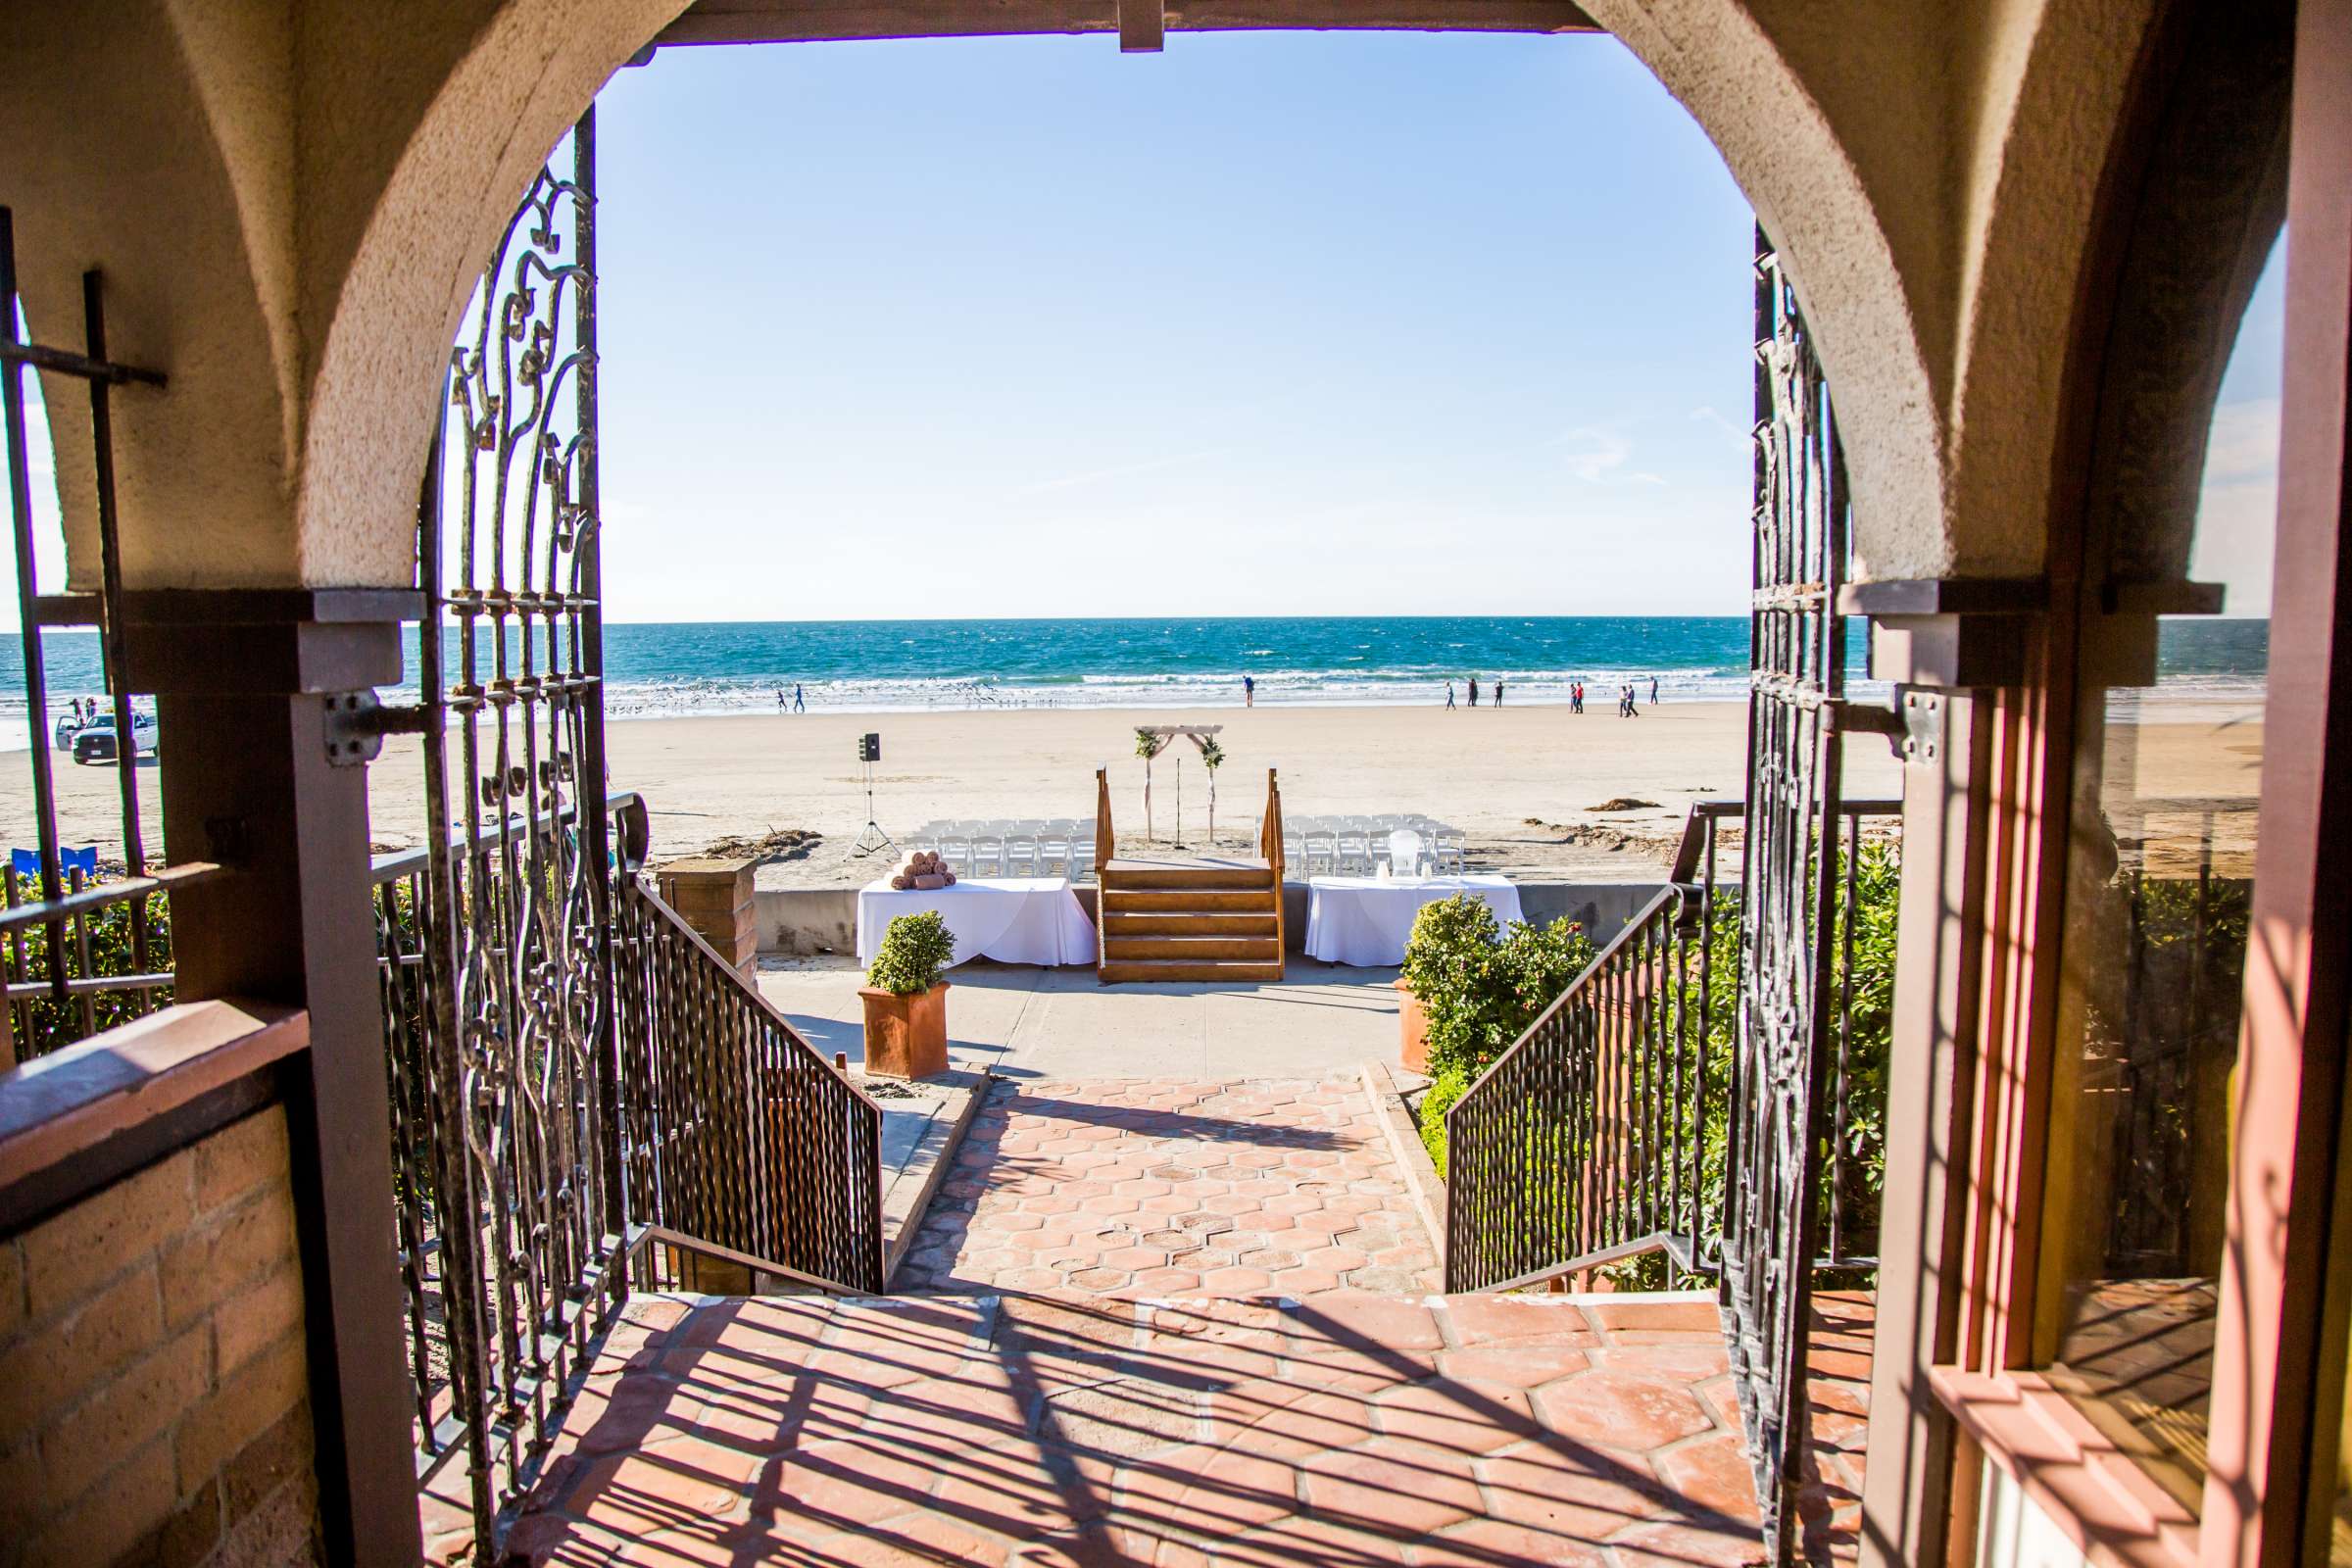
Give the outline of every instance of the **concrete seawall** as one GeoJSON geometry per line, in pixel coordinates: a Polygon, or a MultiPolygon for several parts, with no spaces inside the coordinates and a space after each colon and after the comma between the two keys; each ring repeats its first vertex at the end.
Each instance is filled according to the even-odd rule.
{"type": "MultiPolygon", "coordinates": [[[[793,956],[847,955],[855,953],[858,890],[854,888],[761,889],[756,895],[756,917],[760,954],[793,956]]],[[[1522,882],[1517,884],[1525,919],[1544,924],[1563,916],[1583,923],[1596,944],[1608,942],[1660,890],[1660,882],[1522,882]]],[[[1304,882],[1285,882],[1285,928],[1290,952],[1301,952],[1306,924],[1309,890],[1304,882]]],[[[1074,892],[1092,919],[1096,911],[1096,887],[1085,883],[1074,892]]]]}

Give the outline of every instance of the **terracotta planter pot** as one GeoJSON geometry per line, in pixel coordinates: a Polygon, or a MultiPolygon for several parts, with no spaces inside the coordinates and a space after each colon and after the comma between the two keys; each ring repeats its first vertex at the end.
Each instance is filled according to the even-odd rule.
{"type": "Polygon", "coordinates": [[[1399,997],[1400,1040],[1400,1063],[1407,1071],[1428,1075],[1427,1038],[1427,1016],[1424,1006],[1401,978],[1393,983],[1399,997]]]}
{"type": "Polygon", "coordinates": [[[859,988],[864,1011],[864,1071],[871,1075],[921,1078],[948,1071],[946,998],[950,986],[943,981],[920,993],[902,997],[874,987],[859,988]]]}

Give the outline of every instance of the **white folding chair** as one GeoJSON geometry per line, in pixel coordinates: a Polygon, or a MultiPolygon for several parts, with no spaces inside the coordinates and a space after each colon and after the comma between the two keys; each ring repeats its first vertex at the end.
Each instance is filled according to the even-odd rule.
{"type": "Polygon", "coordinates": [[[1001,829],[990,827],[974,831],[970,838],[971,874],[975,877],[1004,875],[1005,840],[1001,829]]]}
{"type": "Polygon", "coordinates": [[[1037,868],[1035,874],[1049,875],[1049,868],[1058,868],[1060,874],[1074,880],[1074,868],[1071,863],[1072,835],[1066,822],[1054,822],[1044,827],[1034,842],[1037,868]]]}
{"type": "Polygon", "coordinates": [[[970,833],[956,823],[943,826],[938,836],[938,852],[946,868],[959,876],[971,875],[972,858],[972,845],[970,833]]]}
{"type": "Polygon", "coordinates": [[[1457,828],[1441,825],[1434,830],[1433,865],[1441,874],[1465,875],[1466,865],[1465,834],[1457,828]]]}
{"type": "Polygon", "coordinates": [[[1373,871],[1372,839],[1369,820],[1351,817],[1344,820],[1336,833],[1336,858],[1339,871],[1343,874],[1369,874],[1373,871]]]}
{"type": "Polygon", "coordinates": [[[1336,873],[1339,868],[1337,836],[1333,829],[1323,827],[1307,829],[1302,835],[1303,860],[1308,873],[1336,873]]]}
{"type": "Polygon", "coordinates": [[[1423,841],[1420,832],[1408,827],[1397,827],[1390,830],[1381,842],[1381,852],[1394,877],[1410,878],[1420,876],[1422,868],[1423,841]]]}
{"type": "Polygon", "coordinates": [[[1033,877],[1040,874],[1041,847],[1035,832],[1025,831],[1009,835],[1004,839],[1003,853],[1006,876],[1033,877]]]}

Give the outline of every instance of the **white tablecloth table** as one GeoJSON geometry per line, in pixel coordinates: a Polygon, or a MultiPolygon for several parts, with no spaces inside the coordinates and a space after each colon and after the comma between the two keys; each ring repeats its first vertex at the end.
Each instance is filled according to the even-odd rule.
{"type": "Polygon", "coordinates": [[[1304,950],[1309,956],[1329,962],[1375,967],[1400,965],[1413,921],[1424,905],[1467,892],[1484,900],[1503,926],[1522,918],[1517,887],[1500,875],[1472,874],[1459,876],[1385,879],[1373,877],[1318,876],[1310,879],[1310,899],[1304,950]]]}
{"type": "Polygon", "coordinates": [[[939,909],[955,939],[954,965],[983,956],[1003,962],[1039,965],[1093,964],[1097,956],[1096,931],[1064,877],[965,879],[943,889],[897,891],[882,879],[858,891],[856,951],[860,964],[870,963],[892,919],[905,914],[939,909]]]}

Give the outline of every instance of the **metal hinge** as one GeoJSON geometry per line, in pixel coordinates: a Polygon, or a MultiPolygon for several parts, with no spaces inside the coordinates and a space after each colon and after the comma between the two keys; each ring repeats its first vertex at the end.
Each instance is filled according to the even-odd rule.
{"type": "Polygon", "coordinates": [[[1933,691],[1900,689],[1899,702],[1891,707],[1853,705],[1841,706],[1838,718],[1841,731],[1873,733],[1886,736],[1891,754],[1901,761],[1924,761],[1936,759],[1941,730],[1941,698],[1933,691]]]}
{"type": "Polygon", "coordinates": [[[388,734],[420,733],[426,728],[429,710],[421,706],[385,708],[372,689],[328,695],[325,702],[324,726],[326,760],[331,766],[343,767],[364,765],[379,757],[383,739],[388,734]]]}

